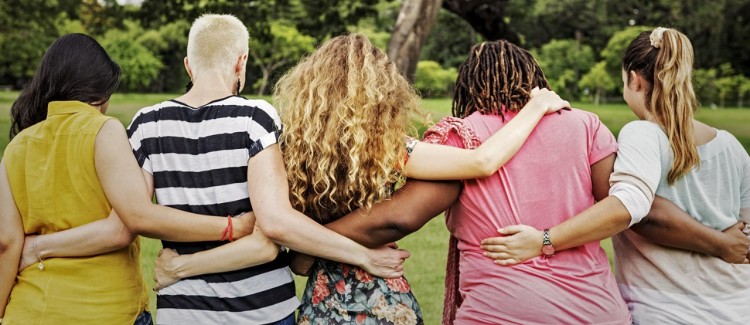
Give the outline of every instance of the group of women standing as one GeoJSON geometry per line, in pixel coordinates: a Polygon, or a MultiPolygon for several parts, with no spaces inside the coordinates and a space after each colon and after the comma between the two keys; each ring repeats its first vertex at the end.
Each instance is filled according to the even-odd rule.
{"type": "Polygon", "coordinates": [[[157,264],[157,323],[291,323],[308,324],[423,324],[422,314],[402,269],[408,254],[393,244],[445,210],[451,237],[446,278],[444,324],[646,324],[749,323],[742,302],[750,296],[750,265],[745,264],[749,245],[740,220],[750,220],[750,157],[734,137],[692,119],[697,106],[691,80],[693,54],[689,39],[674,29],[658,28],[640,35],[628,46],[622,64],[624,98],[639,120],[624,126],[618,141],[594,114],[571,108],[551,90],[543,72],[529,52],[503,40],[476,44],[458,73],[453,102],[453,116],[428,129],[422,142],[409,137],[412,120],[418,115],[418,96],[385,54],[360,34],[333,37],[282,77],[276,87],[273,105],[240,97],[247,57],[247,29],[230,15],[204,15],[191,28],[185,65],[193,87],[182,97],[139,110],[126,133],[119,123],[103,115],[119,79],[119,69],[95,41],[84,35],[64,35],[48,49],[36,75],[13,106],[13,139],[6,150],[0,172],[0,262],[0,321],[9,324],[44,323],[150,324],[134,235],[165,239],[157,264]],[[614,235],[616,258],[614,277],[598,240],[614,235]],[[300,306],[288,268],[309,278],[300,306]],[[150,203],[155,191],[157,202],[173,209],[150,203]]]}

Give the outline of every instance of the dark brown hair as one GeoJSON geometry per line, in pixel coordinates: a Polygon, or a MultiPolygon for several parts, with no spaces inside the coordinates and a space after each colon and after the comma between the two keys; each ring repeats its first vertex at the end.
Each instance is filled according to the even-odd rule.
{"type": "Polygon", "coordinates": [[[71,100],[99,104],[106,102],[119,85],[120,68],[108,55],[99,43],[89,36],[82,34],[67,34],[57,39],[46,51],[34,76],[18,97],[11,107],[11,127],[10,134],[11,138],[26,128],[46,119],[48,103],[52,101],[71,100]]]}
{"type": "Polygon", "coordinates": [[[466,61],[460,66],[455,88],[452,108],[452,112],[455,117],[463,118],[477,111],[483,114],[493,114],[503,116],[503,112],[518,112],[529,100],[531,91],[534,87],[545,88],[551,88],[537,62],[529,52],[518,46],[504,40],[485,42],[473,46],[466,61]]]}

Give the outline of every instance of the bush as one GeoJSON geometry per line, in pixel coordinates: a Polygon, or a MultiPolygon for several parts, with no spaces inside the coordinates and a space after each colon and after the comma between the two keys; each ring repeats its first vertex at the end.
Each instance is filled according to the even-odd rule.
{"type": "Polygon", "coordinates": [[[448,96],[452,91],[453,85],[457,76],[457,70],[453,68],[444,69],[440,64],[434,61],[418,61],[415,79],[414,86],[424,97],[441,97],[448,96]]]}

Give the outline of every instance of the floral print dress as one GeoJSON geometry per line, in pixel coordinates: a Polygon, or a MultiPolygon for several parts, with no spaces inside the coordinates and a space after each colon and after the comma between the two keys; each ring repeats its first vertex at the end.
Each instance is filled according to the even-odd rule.
{"type": "Polygon", "coordinates": [[[298,321],[299,325],[338,324],[390,324],[399,325],[424,324],[420,308],[412,292],[409,284],[405,278],[387,279],[376,277],[357,267],[327,260],[318,259],[312,269],[303,296],[298,321]]]}

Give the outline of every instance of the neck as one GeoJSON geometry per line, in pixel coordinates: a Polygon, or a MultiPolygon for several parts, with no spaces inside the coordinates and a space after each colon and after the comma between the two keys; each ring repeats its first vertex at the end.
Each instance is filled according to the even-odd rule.
{"type": "Polygon", "coordinates": [[[236,95],[237,79],[227,77],[217,73],[204,73],[193,78],[193,87],[185,94],[176,99],[180,101],[192,106],[200,106],[216,99],[227,97],[232,95],[236,95]]]}

